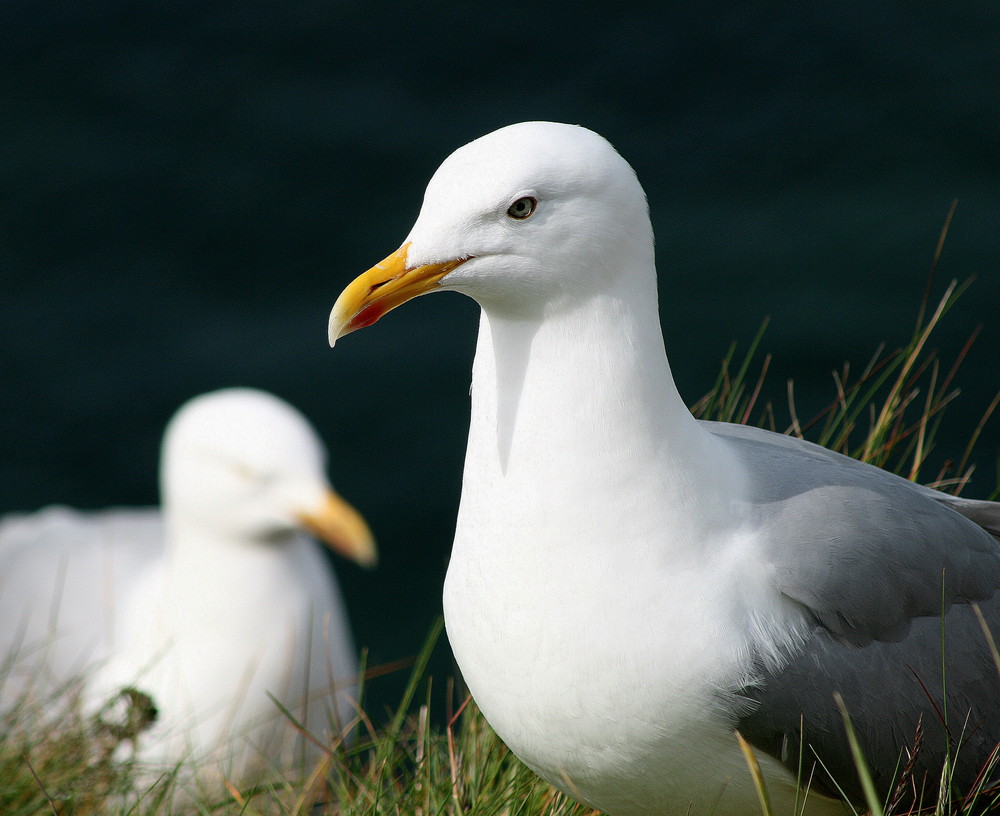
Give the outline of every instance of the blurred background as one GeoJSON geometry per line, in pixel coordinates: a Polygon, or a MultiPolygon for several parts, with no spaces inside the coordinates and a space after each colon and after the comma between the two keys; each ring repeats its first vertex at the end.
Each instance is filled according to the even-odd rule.
{"type": "MultiPolygon", "coordinates": [[[[909,339],[941,229],[953,200],[959,200],[932,288],[936,298],[951,278],[977,278],[933,339],[949,363],[978,325],[984,328],[956,379],[963,393],[949,410],[933,461],[956,458],[1000,383],[1000,5],[990,2],[583,2],[491,3],[352,0],[211,3],[167,0],[4,0],[0,10],[0,511],[31,510],[56,501],[86,508],[157,502],[157,451],[163,424],[180,403],[199,392],[236,384],[266,388],[294,403],[315,423],[332,450],[330,472],[337,488],[366,514],[381,544],[382,566],[373,573],[337,564],[358,638],[374,665],[414,655],[441,606],[441,590],[460,490],[478,307],[459,295],[423,298],[330,350],[325,339],[328,310],[345,283],[399,246],[418,211],[425,182],[448,152],[487,131],[520,120],[545,119],[583,124],[605,135],[634,166],[649,196],[656,233],[663,331],[679,388],[690,403],[709,390],[731,340],[745,348],[767,315],[772,319],[760,348],[775,355],[764,392],[785,420],[785,382],[793,378],[801,416],[812,415],[835,396],[831,372],[847,359],[861,367],[883,340],[893,348],[909,339]]],[[[984,497],[995,487],[1000,424],[997,416],[980,439],[976,475],[965,495],[984,497]]],[[[372,682],[373,710],[398,701],[405,672],[372,682]]],[[[443,643],[433,661],[438,678],[452,669],[443,643]]]]}

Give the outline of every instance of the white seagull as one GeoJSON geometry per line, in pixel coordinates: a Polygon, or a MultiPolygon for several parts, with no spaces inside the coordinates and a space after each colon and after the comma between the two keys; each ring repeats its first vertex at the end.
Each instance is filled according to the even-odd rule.
{"type": "Polygon", "coordinates": [[[162,509],[116,509],[85,513],[57,505],[32,514],[6,516],[0,529],[0,707],[38,702],[82,675],[86,710],[113,719],[130,697],[116,699],[123,689],[137,689],[151,698],[156,718],[134,743],[143,785],[179,767],[182,779],[201,786],[220,777],[240,785],[255,781],[262,772],[290,766],[300,755],[302,736],[274,702],[278,701],[319,741],[332,746],[355,716],[356,655],[341,595],[323,554],[303,529],[321,537],[342,555],[369,567],[377,553],[365,520],[331,489],[325,475],[325,449],[313,428],[297,410],[271,394],[249,389],[229,389],[198,396],[180,408],[165,430],[161,466],[162,509]]]}
{"type": "Polygon", "coordinates": [[[526,764],[567,794],[614,816],[759,813],[758,799],[734,732],[737,728],[754,745],[775,813],[791,813],[797,799],[808,814],[843,814],[833,779],[855,802],[862,797],[833,693],[842,694],[883,795],[889,793],[922,718],[924,737],[911,779],[932,801],[950,735],[955,789],[966,793],[1000,736],[1000,679],[969,603],[978,600],[987,619],[1000,632],[1000,504],[957,499],[797,439],[754,428],[694,420],[673,384],[659,325],[652,231],[645,196],[631,168],[603,138],[581,127],[535,121],[502,128],[455,151],[432,176],[415,226],[397,251],[349,285],[336,301],[330,320],[330,343],[415,296],[440,289],[466,293],[483,307],[472,382],[471,423],[456,535],[444,589],[446,630],[467,686],[496,732],[526,764]],[[942,659],[947,673],[947,709],[942,698],[942,659]]]}

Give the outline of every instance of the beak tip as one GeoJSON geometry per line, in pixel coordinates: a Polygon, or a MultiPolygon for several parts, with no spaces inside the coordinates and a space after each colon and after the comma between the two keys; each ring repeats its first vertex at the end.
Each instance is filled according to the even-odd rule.
{"type": "Polygon", "coordinates": [[[378,549],[374,537],[365,524],[364,529],[356,534],[353,538],[349,553],[345,553],[350,560],[358,566],[366,570],[372,570],[378,566],[379,556],[378,549]]]}
{"type": "Polygon", "coordinates": [[[327,494],[320,507],[314,511],[296,513],[295,517],[303,530],[321,541],[342,557],[366,569],[373,569],[378,563],[378,552],[374,537],[364,518],[350,505],[329,488],[327,494]]]}

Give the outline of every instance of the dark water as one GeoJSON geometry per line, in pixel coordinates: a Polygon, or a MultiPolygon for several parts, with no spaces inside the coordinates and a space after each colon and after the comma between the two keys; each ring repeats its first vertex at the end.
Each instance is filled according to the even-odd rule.
{"type": "MultiPolygon", "coordinates": [[[[897,344],[908,338],[942,223],[953,199],[960,201],[938,270],[935,293],[951,278],[977,277],[935,341],[949,361],[975,326],[985,326],[957,380],[963,391],[941,435],[939,457],[955,456],[1000,382],[1000,6],[993,2],[698,3],[694,4],[287,2],[51,2],[4,0],[0,16],[0,512],[62,502],[84,507],[155,502],[157,443],[163,423],[182,401],[198,392],[238,383],[270,389],[297,405],[315,422],[333,450],[332,475],[337,487],[366,513],[381,543],[383,563],[375,574],[340,566],[359,641],[371,648],[373,663],[413,654],[436,614],[460,485],[477,308],[457,295],[421,299],[331,352],[324,339],[327,310],[345,283],[398,246],[417,212],[424,184],[444,155],[471,138],[513,121],[542,118],[584,124],[606,135],[634,165],[649,195],[657,235],[664,331],[680,389],[690,401],[707,391],[730,340],[748,342],[766,314],[773,320],[762,347],[775,355],[768,395],[782,405],[786,378],[794,378],[803,415],[825,404],[834,394],[830,371],[845,360],[865,361],[880,341],[897,344]]],[[[995,481],[1000,417],[984,433],[972,495],[986,495],[995,481]]],[[[376,701],[392,701],[399,681],[389,678],[373,687],[376,701]]],[[[449,668],[442,648],[436,672],[449,668]]]]}

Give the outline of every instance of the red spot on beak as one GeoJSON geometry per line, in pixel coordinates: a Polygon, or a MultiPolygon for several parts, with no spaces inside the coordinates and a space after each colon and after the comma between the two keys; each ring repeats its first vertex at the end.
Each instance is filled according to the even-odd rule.
{"type": "Polygon", "coordinates": [[[351,320],[348,325],[351,330],[360,329],[370,326],[379,320],[387,311],[386,306],[380,302],[375,302],[365,307],[356,315],[351,320]]]}

